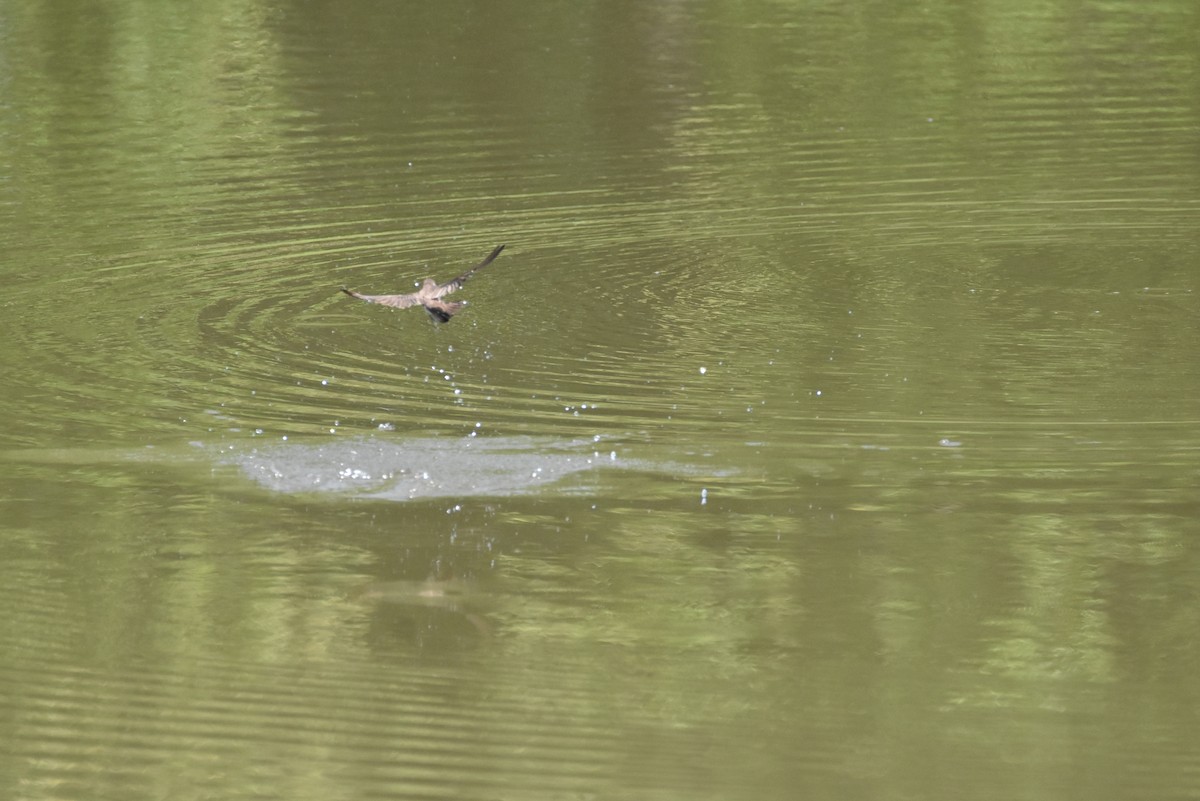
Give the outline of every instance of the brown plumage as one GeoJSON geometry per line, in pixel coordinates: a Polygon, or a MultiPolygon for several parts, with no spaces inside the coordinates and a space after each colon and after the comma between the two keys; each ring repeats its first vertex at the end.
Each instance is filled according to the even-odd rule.
{"type": "Polygon", "coordinates": [[[460,302],[444,301],[443,297],[456,291],[478,270],[488,265],[498,256],[506,245],[499,245],[483,261],[457,277],[445,283],[439,284],[431,278],[425,278],[420,288],[414,293],[387,295],[364,295],[342,287],[341,291],[349,296],[368,302],[398,308],[406,308],[418,305],[423,306],[433,319],[439,322],[446,322],[465,305],[465,301],[460,302]]]}

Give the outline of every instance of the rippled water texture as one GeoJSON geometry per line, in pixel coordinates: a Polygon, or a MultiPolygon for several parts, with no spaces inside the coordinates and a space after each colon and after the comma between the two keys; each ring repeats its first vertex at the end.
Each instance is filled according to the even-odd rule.
{"type": "Polygon", "coordinates": [[[1186,798],[1200,796],[1197,612],[1200,518],[1200,8],[1194,1],[1009,3],[502,4],[76,2],[0,4],[0,372],[0,797],[25,799],[356,798],[1186,798]],[[506,250],[452,297],[470,303],[450,322],[350,299],[339,288],[391,294],[457,275],[502,243],[506,250]]]}

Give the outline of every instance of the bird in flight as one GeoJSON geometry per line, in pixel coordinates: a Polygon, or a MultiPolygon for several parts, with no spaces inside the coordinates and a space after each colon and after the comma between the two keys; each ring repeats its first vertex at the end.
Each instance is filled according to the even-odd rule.
{"type": "Polygon", "coordinates": [[[418,305],[422,305],[436,322],[448,322],[454,314],[461,310],[466,302],[445,301],[443,298],[459,289],[476,271],[488,265],[501,253],[505,246],[500,244],[483,261],[457,277],[447,282],[439,284],[431,278],[425,278],[420,288],[413,293],[388,295],[365,295],[342,287],[341,291],[349,296],[368,302],[398,308],[406,308],[418,305]]]}

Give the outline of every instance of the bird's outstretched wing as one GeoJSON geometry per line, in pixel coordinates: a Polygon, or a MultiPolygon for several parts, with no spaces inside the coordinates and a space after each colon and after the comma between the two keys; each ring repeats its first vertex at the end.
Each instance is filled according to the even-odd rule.
{"type": "Polygon", "coordinates": [[[341,291],[351,297],[372,303],[398,308],[406,308],[421,304],[422,300],[415,293],[391,295],[366,295],[355,292],[342,287],[341,291]]]}
{"type": "Polygon", "coordinates": [[[438,285],[432,294],[432,298],[440,298],[453,292],[460,288],[475,272],[490,264],[503,250],[506,246],[502,244],[496,248],[481,262],[457,277],[445,283],[438,285]]]}

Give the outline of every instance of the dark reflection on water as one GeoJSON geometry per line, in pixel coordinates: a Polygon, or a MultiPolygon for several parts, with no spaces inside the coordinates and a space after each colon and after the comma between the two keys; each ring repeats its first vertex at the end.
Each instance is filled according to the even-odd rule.
{"type": "Polygon", "coordinates": [[[1196,740],[1196,572],[1199,391],[1195,4],[1172,0],[1156,4],[987,8],[941,3],[868,9],[852,4],[528,6],[352,2],[331,6],[68,4],[0,8],[0,236],[6,292],[0,323],[0,599],[1,795],[24,798],[268,798],[1193,797],[1196,740]],[[469,285],[471,305],[450,323],[348,301],[337,287],[396,287],[472,263],[500,241],[506,255],[469,285]],[[344,492],[299,492],[315,478],[344,492]]]}
{"type": "MultiPolygon", "coordinates": [[[[987,472],[955,466],[964,446],[923,453],[927,509],[901,497],[882,467],[912,459],[902,448],[836,456],[807,450],[811,475],[787,496],[763,490],[711,488],[707,502],[672,500],[670,481],[659,498],[618,471],[611,486],[580,498],[414,503],[314,504],[246,491],[243,479],[197,467],[8,465],[10,530],[3,552],[6,654],[0,673],[15,700],[10,713],[24,783],[53,783],[61,794],[187,792],[219,766],[229,782],[275,795],[319,795],[353,772],[355,785],[387,794],[528,792],[697,793],[719,798],[747,787],[781,792],[782,784],[881,794],[894,784],[921,788],[946,760],[990,786],[1016,792],[1012,774],[988,766],[1019,759],[1047,787],[1074,782],[1077,754],[1050,749],[1028,754],[1030,729],[1057,728],[1061,714],[1082,716],[1075,742],[1087,743],[1118,779],[1135,759],[1151,757],[1156,739],[1187,726],[1186,715],[1161,715],[1129,736],[1103,736],[1106,720],[1136,720],[1163,696],[1146,686],[1129,698],[1131,676],[1154,675],[1156,687],[1186,685],[1195,670],[1188,615],[1155,587],[1194,578],[1176,551],[1197,510],[1158,503],[1166,493],[1148,486],[1119,505],[1093,502],[1049,463],[1043,476],[1017,477],[1026,460],[987,472]]],[[[1100,778],[1075,787],[1099,792],[1100,778]]]]}

